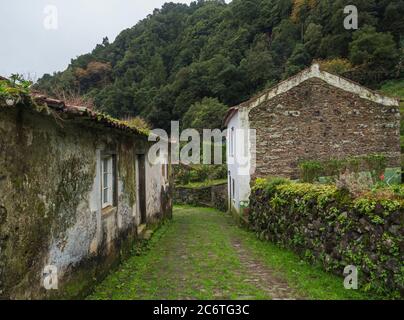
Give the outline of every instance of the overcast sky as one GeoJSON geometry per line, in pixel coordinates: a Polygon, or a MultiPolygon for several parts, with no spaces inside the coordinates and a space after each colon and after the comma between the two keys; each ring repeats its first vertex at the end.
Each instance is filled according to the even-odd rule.
{"type": "MultiPolygon", "coordinates": [[[[134,26],[137,22],[153,12],[153,8],[160,8],[167,1],[161,0],[0,0],[0,75],[8,76],[12,73],[30,74],[34,78],[38,78],[44,74],[64,70],[68,65],[71,59],[79,55],[90,52],[97,44],[102,42],[103,37],[108,36],[111,43],[123,29],[134,26]],[[55,22],[55,8],[57,9],[57,27],[55,22]]],[[[172,2],[190,3],[192,0],[173,0],[172,2]]]]}

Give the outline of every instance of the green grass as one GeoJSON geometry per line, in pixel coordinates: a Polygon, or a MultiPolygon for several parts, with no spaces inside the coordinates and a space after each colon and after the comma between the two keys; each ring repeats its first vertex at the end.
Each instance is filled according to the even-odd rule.
{"type": "Polygon", "coordinates": [[[343,278],[327,272],[319,266],[315,266],[303,260],[297,255],[290,250],[284,249],[265,241],[260,241],[250,232],[243,230],[240,232],[244,238],[246,244],[256,255],[261,257],[265,263],[275,269],[281,275],[286,278],[289,284],[293,287],[303,296],[309,299],[322,300],[368,300],[382,298],[373,294],[359,290],[346,290],[343,285],[343,278]]]}
{"type": "Polygon", "coordinates": [[[390,96],[397,97],[404,99],[404,79],[400,79],[398,80],[394,80],[388,81],[383,84],[380,90],[380,91],[390,96]]]}
{"type": "Polygon", "coordinates": [[[99,285],[88,299],[201,299],[269,299],[273,298],[260,277],[262,270],[270,270],[276,278],[283,279],[298,298],[311,299],[371,299],[376,297],[362,291],[344,290],[342,278],[324,271],[303,261],[294,253],[257,239],[253,233],[238,227],[230,216],[212,209],[177,206],[174,211],[174,219],[157,230],[145,248],[122,264],[118,270],[112,273],[99,285]],[[234,248],[234,240],[241,244],[245,253],[241,254],[234,248]],[[246,266],[245,259],[255,259],[255,267],[246,266]]]}
{"type": "Polygon", "coordinates": [[[177,187],[185,188],[189,188],[191,189],[196,188],[200,188],[214,186],[223,184],[227,183],[227,179],[219,179],[217,180],[208,180],[201,182],[192,182],[188,184],[184,185],[177,185],[177,187]]]}

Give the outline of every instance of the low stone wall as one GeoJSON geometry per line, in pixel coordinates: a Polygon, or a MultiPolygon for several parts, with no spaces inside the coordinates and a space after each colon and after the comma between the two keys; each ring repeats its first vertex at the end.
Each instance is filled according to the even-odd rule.
{"type": "Polygon", "coordinates": [[[327,271],[331,271],[342,277],[344,268],[349,265],[355,265],[359,271],[358,281],[360,289],[366,288],[395,297],[402,297],[404,293],[404,275],[403,271],[404,251],[404,201],[387,199],[382,200],[365,198],[353,199],[348,195],[332,186],[323,186],[308,184],[287,184],[278,186],[263,185],[254,187],[251,195],[249,223],[259,237],[285,247],[290,248],[309,261],[322,264],[327,271]]]}
{"type": "Polygon", "coordinates": [[[224,184],[197,188],[180,187],[176,187],[174,193],[174,203],[179,204],[185,204],[197,206],[212,207],[224,212],[227,211],[228,203],[227,187],[227,183],[224,184]]]}

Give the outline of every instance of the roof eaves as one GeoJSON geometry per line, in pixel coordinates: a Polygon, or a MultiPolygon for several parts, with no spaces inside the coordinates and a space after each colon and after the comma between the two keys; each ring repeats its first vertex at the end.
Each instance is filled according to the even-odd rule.
{"type": "Polygon", "coordinates": [[[131,133],[132,134],[148,137],[150,133],[145,130],[139,129],[125,124],[121,121],[110,116],[99,112],[94,111],[84,106],[67,105],[64,101],[56,99],[50,98],[42,94],[34,93],[30,95],[34,102],[41,105],[46,105],[50,108],[55,110],[55,111],[98,123],[106,127],[112,128],[131,133]]]}
{"type": "Polygon", "coordinates": [[[230,120],[233,116],[233,115],[237,113],[239,109],[239,106],[237,106],[229,108],[225,116],[223,123],[223,127],[227,127],[228,124],[230,120]]]}

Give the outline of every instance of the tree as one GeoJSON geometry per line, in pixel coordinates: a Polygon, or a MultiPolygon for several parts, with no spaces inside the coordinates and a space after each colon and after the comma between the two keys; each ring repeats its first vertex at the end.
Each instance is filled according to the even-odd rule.
{"type": "Polygon", "coordinates": [[[92,52],[73,59],[65,71],[45,76],[39,80],[35,88],[53,95],[57,91],[78,93],[94,100],[97,108],[118,117],[140,116],[146,119],[155,127],[170,128],[170,120],[181,120],[192,105],[206,97],[216,98],[227,106],[236,105],[246,100],[269,84],[274,84],[286,76],[292,75],[309,65],[313,59],[331,60],[330,67],[338,71],[350,69],[343,74],[363,84],[378,86],[381,80],[402,76],[404,61],[396,51],[403,38],[403,18],[404,0],[235,0],[227,3],[222,0],[197,0],[188,5],[168,3],[132,27],[121,32],[111,44],[106,38],[92,52]],[[360,31],[356,32],[344,28],[344,8],[348,3],[358,7],[360,31]],[[348,58],[355,63],[354,69],[344,62],[348,58]],[[373,75],[382,74],[382,78],[373,75]]]}
{"type": "Polygon", "coordinates": [[[247,53],[245,58],[241,61],[240,66],[240,71],[242,72],[243,76],[248,82],[248,93],[251,94],[264,88],[264,87],[268,81],[279,79],[279,68],[275,66],[270,49],[264,37],[259,37],[254,47],[250,49],[247,53]]]}
{"type": "Polygon", "coordinates": [[[222,127],[222,122],[226,113],[228,109],[225,105],[219,102],[218,99],[212,98],[205,98],[201,101],[196,103],[191,106],[183,118],[183,128],[193,128],[201,131],[204,129],[216,129],[222,127]]]}
{"type": "Polygon", "coordinates": [[[404,40],[404,18],[403,20],[404,12],[404,0],[384,0],[386,6],[383,14],[383,18],[382,25],[383,31],[391,32],[395,36],[396,41],[400,41],[400,39],[404,40]]]}
{"type": "Polygon", "coordinates": [[[311,57],[310,56],[303,45],[302,44],[298,44],[295,48],[293,53],[292,55],[288,60],[286,64],[286,68],[284,78],[290,77],[290,76],[294,75],[305,68],[310,65],[311,61],[311,57]]]}
{"type": "Polygon", "coordinates": [[[314,23],[310,23],[308,26],[304,35],[304,44],[305,48],[310,55],[314,58],[318,57],[318,53],[320,45],[321,45],[322,37],[322,26],[314,23]]]}
{"type": "Polygon", "coordinates": [[[285,19],[273,30],[273,40],[271,46],[271,50],[273,53],[274,62],[279,65],[283,65],[291,55],[299,39],[299,27],[291,22],[289,19],[285,19]]]}
{"type": "Polygon", "coordinates": [[[352,42],[349,47],[350,54],[350,59],[353,64],[358,65],[369,71],[380,70],[384,72],[391,72],[396,65],[397,65],[398,51],[396,44],[393,37],[390,33],[378,33],[374,27],[367,26],[355,32],[352,42]]]}

